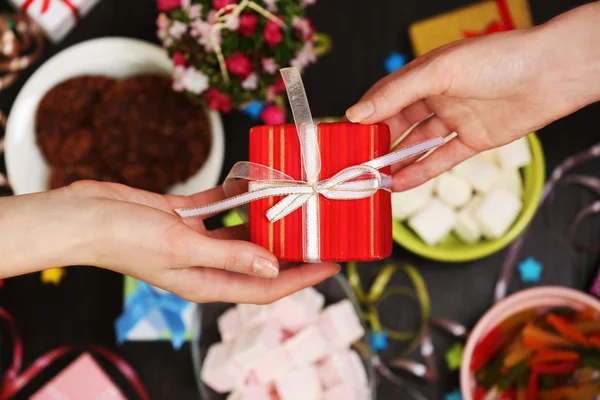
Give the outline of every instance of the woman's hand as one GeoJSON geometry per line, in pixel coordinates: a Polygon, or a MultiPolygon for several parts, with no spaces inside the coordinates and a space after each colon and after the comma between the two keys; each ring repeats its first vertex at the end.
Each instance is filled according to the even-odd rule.
{"type": "Polygon", "coordinates": [[[454,132],[458,135],[420,163],[401,169],[402,165],[395,165],[394,190],[405,190],[425,182],[479,152],[507,144],[583,107],[600,99],[600,2],[596,2],[565,14],[546,24],[535,28],[501,33],[450,43],[419,58],[377,83],[365,94],[360,102],[347,111],[347,117],[351,122],[372,123],[384,121],[391,127],[394,141],[412,126],[422,121],[400,145],[404,146],[436,136],[446,136],[454,132]]]}
{"type": "Polygon", "coordinates": [[[224,195],[220,187],[189,197],[160,195],[134,189],[118,184],[91,182],[79,182],[66,188],[45,193],[0,199],[0,236],[5,239],[0,245],[3,255],[2,277],[11,276],[47,268],[71,265],[92,265],[116,271],[142,280],[195,302],[225,301],[247,303],[267,303],[314,284],[340,271],[336,264],[308,264],[281,270],[273,254],[261,247],[245,241],[247,237],[243,227],[233,227],[207,231],[201,219],[182,220],[174,212],[174,208],[188,208],[224,199],[224,195]]]}

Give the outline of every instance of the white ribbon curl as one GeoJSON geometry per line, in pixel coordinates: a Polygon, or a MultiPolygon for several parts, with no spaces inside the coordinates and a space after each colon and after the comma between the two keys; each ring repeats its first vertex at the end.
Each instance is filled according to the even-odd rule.
{"type": "Polygon", "coordinates": [[[299,69],[293,68],[283,68],[281,72],[286,87],[300,142],[303,172],[303,180],[298,181],[279,171],[261,164],[249,162],[239,162],[234,165],[224,184],[225,194],[231,197],[221,201],[194,208],[174,210],[183,218],[202,217],[212,215],[247,204],[256,200],[273,197],[284,197],[267,211],[266,216],[270,223],[276,222],[302,206],[303,212],[303,230],[304,258],[306,262],[320,262],[319,223],[319,196],[337,200],[352,200],[368,198],[381,189],[390,191],[392,180],[390,176],[379,172],[380,169],[403,160],[428,151],[444,144],[444,139],[439,136],[387,154],[364,163],[343,169],[332,177],[321,181],[318,180],[321,167],[321,159],[317,137],[317,127],[312,118],[299,69]],[[249,181],[248,190],[242,193],[236,184],[240,180],[249,181]]]}

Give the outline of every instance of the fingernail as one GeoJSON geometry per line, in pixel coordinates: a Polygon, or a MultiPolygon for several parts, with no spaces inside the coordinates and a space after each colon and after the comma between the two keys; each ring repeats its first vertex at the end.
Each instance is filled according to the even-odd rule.
{"type": "Polygon", "coordinates": [[[265,278],[275,278],[279,275],[279,271],[276,265],[273,261],[260,257],[256,257],[253,262],[252,267],[254,273],[259,276],[265,278]]]}
{"type": "Polygon", "coordinates": [[[361,102],[360,102],[355,105],[346,111],[346,115],[348,119],[352,122],[360,122],[370,117],[375,111],[374,103],[370,100],[366,100],[361,102]]]}

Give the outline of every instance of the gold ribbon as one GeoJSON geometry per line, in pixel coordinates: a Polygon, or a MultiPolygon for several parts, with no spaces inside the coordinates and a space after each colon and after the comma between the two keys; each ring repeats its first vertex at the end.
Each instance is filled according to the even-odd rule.
{"type": "Polygon", "coordinates": [[[431,306],[428,292],[424,281],[421,275],[413,266],[406,264],[399,265],[392,263],[388,263],[381,268],[368,292],[364,292],[356,262],[349,262],[347,272],[348,280],[356,295],[357,299],[364,309],[363,317],[369,324],[373,331],[383,331],[392,339],[399,341],[410,341],[401,354],[406,355],[419,346],[427,330],[430,318],[431,306]],[[417,301],[421,309],[420,325],[417,331],[403,331],[395,330],[382,326],[377,307],[383,300],[394,295],[407,296],[417,301]],[[402,286],[387,287],[392,277],[398,270],[402,271],[411,281],[413,288],[402,286]]]}
{"type": "Polygon", "coordinates": [[[242,11],[249,8],[257,12],[272,21],[276,23],[283,29],[287,29],[287,26],[279,18],[253,1],[249,0],[243,0],[238,4],[230,4],[220,9],[215,15],[215,23],[211,26],[210,43],[216,54],[224,81],[228,84],[230,80],[221,46],[216,35],[224,29],[228,29],[232,21],[236,18],[238,18],[242,11]]]}

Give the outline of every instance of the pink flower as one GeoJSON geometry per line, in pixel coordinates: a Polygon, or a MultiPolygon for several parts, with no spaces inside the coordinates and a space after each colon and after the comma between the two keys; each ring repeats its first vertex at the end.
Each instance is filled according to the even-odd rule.
{"type": "Polygon", "coordinates": [[[316,3],[316,0],[303,0],[302,3],[303,7],[304,6],[312,5],[316,3]]]}
{"type": "Polygon", "coordinates": [[[205,91],[209,85],[209,78],[202,72],[191,66],[186,68],[183,66],[177,66],[174,68],[173,83],[173,89],[176,91],[181,92],[185,90],[198,95],[205,91]]]}
{"type": "Polygon", "coordinates": [[[220,10],[222,8],[227,6],[228,5],[234,4],[237,2],[234,0],[213,0],[212,2],[213,6],[216,10],[220,10]]]}
{"type": "Polygon", "coordinates": [[[280,108],[275,105],[270,105],[265,108],[261,114],[261,119],[268,125],[277,125],[285,123],[285,114],[284,110],[280,108]]]}
{"type": "Polygon", "coordinates": [[[278,66],[275,62],[273,58],[266,58],[262,60],[262,64],[263,70],[270,74],[275,74],[277,71],[279,67],[278,66]]]}
{"type": "Polygon", "coordinates": [[[277,8],[275,4],[277,0],[263,0],[267,6],[267,7],[270,12],[276,12],[277,10],[277,8]]]}
{"type": "Polygon", "coordinates": [[[276,82],[276,83],[271,86],[276,94],[280,93],[285,92],[286,88],[285,84],[282,78],[280,76],[279,78],[276,82]]]}
{"type": "Polygon", "coordinates": [[[166,12],[178,7],[180,7],[181,3],[181,0],[157,0],[157,5],[159,12],[166,12]]]}
{"type": "Polygon", "coordinates": [[[214,24],[216,21],[216,16],[217,10],[214,10],[214,9],[210,11],[207,16],[207,22],[210,24],[214,24]]]}
{"type": "Polygon", "coordinates": [[[202,7],[202,5],[200,4],[194,4],[189,7],[188,12],[190,19],[196,19],[201,17],[202,7]]]}
{"type": "Polygon", "coordinates": [[[257,15],[253,13],[243,13],[239,18],[239,26],[238,31],[240,35],[247,37],[251,37],[255,33],[258,20],[257,15]]]}
{"type": "Polygon", "coordinates": [[[170,35],[176,39],[178,40],[180,39],[182,35],[186,33],[188,29],[188,26],[184,23],[178,20],[174,21],[169,30],[170,35]]]}
{"type": "Polygon", "coordinates": [[[179,52],[175,52],[172,57],[173,64],[176,66],[186,66],[187,62],[184,55],[181,52],[177,51],[179,52]]]}
{"type": "Polygon", "coordinates": [[[282,41],[282,36],[281,27],[275,22],[271,20],[268,20],[265,26],[264,31],[264,36],[267,43],[270,47],[273,47],[282,41]]]}
{"type": "MultiPolygon", "coordinates": [[[[190,22],[190,35],[195,38],[198,38],[198,43],[204,47],[206,51],[212,51],[214,48],[214,43],[212,42],[211,31],[212,27],[211,24],[199,19],[190,22]]],[[[221,33],[218,29],[215,36],[216,44],[220,45],[221,41],[221,33]]]]}
{"type": "Polygon", "coordinates": [[[300,17],[294,17],[293,21],[293,25],[301,34],[301,36],[304,41],[308,41],[312,40],[315,31],[312,23],[309,19],[300,17]]]}
{"type": "Polygon", "coordinates": [[[229,72],[237,77],[241,80],[245,79],[252,73],[253,69],[252,64],[250,60],[247,56],[240,52],[235,52],[225,60],[227,68],[229,72]]]}
{"type": "Polygon", "coordinates": [[[215,110],[226,113],[230,111],[232,107],[231,104],[231,100],[229,96],[220,92],[215,88],[209,88],[204,95],[205,98],[208,102],[210,108],[215,110]]]}
{"type": "Polygon", "coordinates": [[[301,70],[310,64],[316,62],[316,54],[314,50],[313,46],[311,42],[307,42],[301,50],[297,51],[295,58],[290,62],[291,66],[295,67],[301,70]]]}

